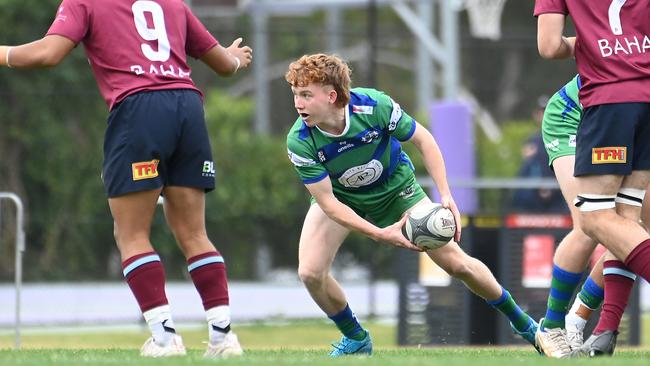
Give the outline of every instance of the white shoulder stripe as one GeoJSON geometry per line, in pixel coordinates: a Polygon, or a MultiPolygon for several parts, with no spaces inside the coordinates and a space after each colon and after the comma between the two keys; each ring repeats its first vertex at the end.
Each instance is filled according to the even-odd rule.
{"type": "Polygon", "coordinates": [[[289,150],[287,150],[288,156],[291,161],[295,166],[300,167],[316,165],[317,164],[315,160],[303,157],[296,154],[289,150]]]}
{"type": "Polygon", "coordinates": [[[402,115],[402,111],[400,105],[393,100],[391,98],[392,106],[392,111],[388,128],[389,132],[391,132],[395,130],[400,119],[401,119],[402,115]]]}

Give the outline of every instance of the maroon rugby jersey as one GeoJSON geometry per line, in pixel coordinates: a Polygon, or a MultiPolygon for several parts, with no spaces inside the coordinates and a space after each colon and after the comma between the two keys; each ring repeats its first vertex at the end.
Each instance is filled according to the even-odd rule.
{"type": "Polygon", "coordinates": [[[191,12],[188,6],[181,0],[63,0],[57,11],[57,15],[47,34],[64,36],[76,43],[83,43],[100,91],[110,109],[118,102],[134,93],[147,90],[180,89],[193,89],[198,91],[190,77],[191,71],[186,62],[186,54],[198,59],[219,43],[191,12]]]}
{"type": "Polygon", "coordinates": [[[650,102],[650,0],[536,0],[534,14],[536,16],[546,13],[558,13],[570,15],[576,27],[577,37],[575,53],[577,66],[583,85],[580,91],[580,100],[584,107],[601,104],[631,102],[650,102]]]}

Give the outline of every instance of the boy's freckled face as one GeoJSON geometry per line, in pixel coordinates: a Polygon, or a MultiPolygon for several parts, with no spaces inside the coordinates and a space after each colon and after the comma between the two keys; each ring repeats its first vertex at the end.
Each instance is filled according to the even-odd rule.
{"type": "Polygon", "coordinates": [[[328,112],[328,109],[331,108],[332,104],[330,93],[332,89],[318,84],[312,83],[302,87],[293,85],[292,90],[294,97],[294,106],[297,111],[303,120],[308,126],[312,127],[318,124],[328,112]]]}

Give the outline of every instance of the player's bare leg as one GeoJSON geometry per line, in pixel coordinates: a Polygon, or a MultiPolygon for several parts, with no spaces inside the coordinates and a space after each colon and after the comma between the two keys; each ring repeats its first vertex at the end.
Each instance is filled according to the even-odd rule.
{"type": "Polygon", "coordinates": [[[540,323],[540,329],[536,336],[537,345],[542,349],[545,355],[558,358],[567,356],[571,350],[568,340],[565,324],[565,317],[567,313],[570,300],[582,277],[582,273],[586,267],[596,245],[595,241],[583,232],[578,209],[574,206],[573,201],[578,192],[578,182],[573,176],[575,155],[566,155],[553,160],[553,166],[557,180],[570,211],[573,222],[573,228],[561,241],[554,254],[551,288],[547,303],[547,310],[544,318],[540,323]]]}
{"type": "MultiPolygon", "coordinates": [[[[635,274],[631,272],[624,262],[615,257],[610,251],[604,253],[603,272],[603,277],[605,292],[605,296],[599,320],[592,334],[582,347],[575,351],[574,355],[587,355],[591,356],[612,355],[615,349],[619,326],[636,278],[635,274]]],[[[638,222],[641,214],[641,192],[627,191],[625,186],[617,198],[616,211],[621,217],[638,222]]]]}
{"type": "Polygon", "coordinates": [[[299,263],[298,274],[314,301],[336,325],[343,335],[342,340],[334,345],[334,349],[329,355],[338,356],[354,353],[372,353],[372,345],[368,331],[363,329],[349,307],[346,297],[341,286],[331,274],[331,267],[336,254],[342,243],[349,233],[349,230],[328,217],[317,204],[312,204],[305,217],[299,245],[299,263]]]}
{"type": "Polygon", "coordinates": [[[202,300],[208,324],[208,346],[204,356],[209,358],[236,356],[241,355],[243,351],[236,335],[231,329],[231,316],[226,269],[224,259],[208,238],[205,225],[205,193],[203,189],[173,186],[164,188],[164,208],[166,219],[188,263],[188,271],[197,290],[202,300]]]}
{"type": "Polygon", "coordinates": [[[509,319],[513,331],[535,346],[534,337],[538,326],[536,322],[518,306],[508,291],[501,286],[487,266],[482,262],[466,254],[457,243],[452,241],[446,245],[437,249],[427,251],[428,256],[439,266],[451,276],[462,281],[469,290],[485,300],[491,306],[502,313],[509,319]]]}
{"type": "Polygon", "coordinates": [[[150,190],[148,191],[132,193],[108,199],[109,206],[114,220],[114,234],[117,246],[123,261],[135,255],[151,251],[153,250],[149,237],[150,235],[150,228],[155,210],[157,199],[161,190],[150,190]]]}
{"type": "Polygon", "coordinates": [[[348,229],[330,219],[320,208],[317,204],[312,204],[306,215],[303,226],[299,246],[299,263],[298,274],[311,296],[320,308],[329,316],[337,313],[344,309],[347,304],[347,300],[341,287],[333,277],[330,272],[335,256],[343,241],[349,233],[348,229]]]}
{"type": "MultiPolygon", "coordinates": [[[[587,211],[588,208],[584,208],[588,203],[581,205],[581,222],[583,222],[584,231],[593,238],[601,243],[620,260],[626,260],[635,248],[650,238],[645,228],[641,226],[637,220],[632,220],[619,215],[614,208],[602,209],[587,211]]],[[[650,171],[633,171],[631,175],[625,177],[612,175],[590,176],[578,177],[580,195],[587,195],[592,194],[610,197],[615,197],[621,187],[644,190],[650,181],[650,171]]],[[[639,267],[638,274],[644,277],[650,277],[650,268],[639,267]]]]}
{"type": "Polygon", "coordinates": [[[152,333],[152,337],[147,340],[141,350],[141,355],[149,357],[160,357],[184,355],[185,351],[181,338],[176,334],[167,298],[165,292],[165,277],[164,270],[159,257],[154,251],[149,239],[151,224],[160,190],[150,190],[148,191],[132,193],[117,197],[109,198],[109,206],[114,219],[114,234],[122,259],[124,276],[138,303],[145,319],[152,333]]]}

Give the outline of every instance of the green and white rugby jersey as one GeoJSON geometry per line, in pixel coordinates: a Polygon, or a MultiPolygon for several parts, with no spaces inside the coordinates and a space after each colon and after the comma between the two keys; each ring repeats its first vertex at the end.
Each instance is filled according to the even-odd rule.
{"type": "Polygon", "coordinates": [[[576,75],[575,77],[552,96],[549,100],[545,109],[542,124],[542,135],[547,153],[549,157],[549,166],[551,166],[554,160],[562,156],[575,155],[576,147],[576,137],[577,131],[582,115],[583,108],[579,101],[578,93],[581,86],[580,76],[576,75]]]}
{"type": "Polygon", "coordinates": [[[351,92],[351,101],[345,109],[345,128],[342,134],[334,135],[321,130],[317,127],[309,128],[299,116],[287,135],[288,155],[304,184],[315,183],[327,178],[331,180],[335,196],[362,216],[368,216],[381,226],[392,224],[403,212],[426,195],[415,181],[413,166],[408,156],[402,151],[400,142],[409,140],[415,131],[416,123],[414,119],[403,111],[398,104],[385,94],[377,90],[364,88],[353,88],[351,92]]]}

